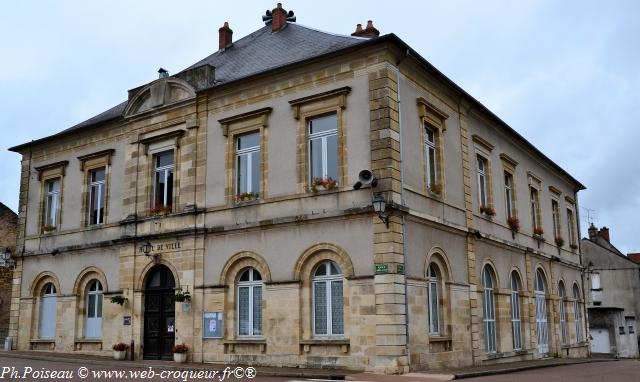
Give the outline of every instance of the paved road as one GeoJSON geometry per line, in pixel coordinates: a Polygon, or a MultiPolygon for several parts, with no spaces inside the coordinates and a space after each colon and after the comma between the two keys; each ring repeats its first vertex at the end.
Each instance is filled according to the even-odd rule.
{"type": "MultiPolygon", "coordinates": [[[[90,360],[85,365],[73,362],[37,360],[0,356],[0,381],[128,381],[172,381],[197,382],[201,381],[216,382],[238,382],[242,381],[277,382],[321,381],[297,378],[263,377],[259,375],[254,379],[242,378],[237,378],[219,373],[213,376],[207,376],[203,378],[191,378],[182,371],[178,370],[166,370],[159,368],[149,369],[130,367],[121,367],[113,369],[106,366],[92,365],[90,360]],[[55,371],[64,374],[57,377],[46,376],[45,373],[55,371]],[[120,378],[113,374],[109,377],[104,375],[105,372],[121,372],[120,378]],[[83,374],[86,370],[87,376],[83,379],[79,374],[83,374]],[[148,371],[147,375],[140,375],[144,371],[148,371]],[[156,376],[148,376],[153,372],[156,376]]],[[[596,382],[600,381],[611,382],[640,382],[640,360],[625,360],[553,367],[514,373],[467,379],[464,382],[499,382],[503,381],[530,382],[596,382]]],[[[390,376],[357,374],[357,381],[389,382],[427,382],[438,381],[425,375],[414,374],[410,376],[390,376]]],[[[197,373],[202,370],[193,370],[197,373]]]]}
{"type": "Polygon", "coordinates": [[[636,382],[640,381],[640,360],[623,360],[621,361],[601,362],[562,366],[538,369],[521,372],[466,379],[461,380],[467,382],[510,382],[514,381],[519,382],[597,382],[601,381],[612,382],[636,382]]]}

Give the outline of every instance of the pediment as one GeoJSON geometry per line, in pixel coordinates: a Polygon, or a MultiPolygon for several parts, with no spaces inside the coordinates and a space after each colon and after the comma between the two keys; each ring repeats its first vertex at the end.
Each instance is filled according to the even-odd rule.
{"type": "Polygon", "coordinates": [[[162,78],[140,88],[130,91],[130,98],[125,112],[125,116],[130,116],[139,114],[151,110],[156,109],[195,97],[195,90],[188,82],[175,78],[162,78]]]}

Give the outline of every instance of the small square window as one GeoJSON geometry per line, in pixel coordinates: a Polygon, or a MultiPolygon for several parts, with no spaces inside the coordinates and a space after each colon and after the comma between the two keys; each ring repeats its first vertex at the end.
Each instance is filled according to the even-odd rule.
{"type": "Polygon", "coordinates": [[[619,334],[625,334],[625,328],[624,326],[620,326],[619,329],[619,334]]]}

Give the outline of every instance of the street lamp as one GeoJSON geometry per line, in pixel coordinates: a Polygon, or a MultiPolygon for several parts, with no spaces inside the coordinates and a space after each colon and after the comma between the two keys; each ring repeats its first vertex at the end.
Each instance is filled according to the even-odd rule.
{"type": "Polygon", "coordinates": [[[9,248],[6,248],[0,259],[1,261],[0,265],[3,267],[13,269],[15,268],[16,264],[15,260],[12,258],[12,254],[9,248]]]}
{"type": "Polygon", "coordinates": [[[141,248],[142,252],[146,255],[144,256],[149,256],[149,255],[153,248],[152,244],[148,241],[141,246],[141,248]]]}
{"type": "Polygon", "coordinates": [[[381,194],[374,194],[372,202],[374,211],[377,215],[385,224],[388,229],[389,225],[389,218],[386,214],[385,212],[386,208],[386,202],[384,198],[381,194]]]}

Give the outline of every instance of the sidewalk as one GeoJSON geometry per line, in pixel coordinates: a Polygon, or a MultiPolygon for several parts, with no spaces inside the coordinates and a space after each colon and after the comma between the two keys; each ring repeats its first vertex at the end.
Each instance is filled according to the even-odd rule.
{"type": "MultiPolygon", "coordinates": [[[[185,363],[179,364],[172,361],[153,360],[119,361],[115,360],[111,357],[103,356],[79,354],[57,353],[42,351],[0,351],[0,357],[17,358],[55,362],[85,364],[89,361],[92,366],[99,366],[111,368],[147,368],[152,367],[159,370],[223,370],[227,367],[247,366],[245,365],[209,363],[185,363]]],[[[349,374],[353,374],[353,371],[334,369],[315,369],[293,368],[263,367],[256,366],[257,376],[268,377],[304,378],[317,379],[342,380],[349,374]]]]}
{"type": "Polygon", "coordinates": [[[525,361],[457,369],[447,369],[419,372],[415,372],[402,375],[390,376],[366,373],[349,374],[344,377],[347,380],[369,382],[427,382],[446,381],[456,379],[461,379],[510,373],[540,368],[596,362],[618,361],[613,358],[582,358],[574,359],[554,358],[552,359],[525,361]]]}
{"type": "MultiPolygon", "coordinates": [[[[552,359],[526,361],[458,369],[425,371],[426,372],[415,372],[402,375],[387,375],[368,373],[361,373],[347,370],[333,369],[311,369],[295,368],[255,367],[258,376],[335,380],[345,380],[367,382],[436,382],[508,373],[540,368],[596,362],[618,361],[611,358],[590,358],[572,359],[554,358],[552,359]]],[[[233,368],[240,365],[209,363],[190,363],[178,364],[172,361],[147,360],[129,361],[116,361],[110,357],[93,355],[58,353],[39,351],[16,351],[6,352],[0,351],[0,357],[19,358],[55,362],[86,364],[88,360],[92,365],[113,368],[151,368],[163,370],[223,370],[228,366],[233,368]]]]}

